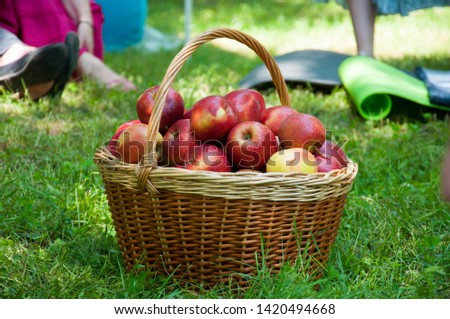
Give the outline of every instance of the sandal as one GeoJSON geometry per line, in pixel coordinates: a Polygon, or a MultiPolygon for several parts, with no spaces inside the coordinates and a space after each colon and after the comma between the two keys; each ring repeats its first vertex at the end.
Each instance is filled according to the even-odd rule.
{"type": "Polygon", "coordinates": [[[78,62],[79,46],[79,40],[77,34],[74,32],[69,32],[66,37],[64,44],[67,48],[68,52],[68,58],[66,62],[65,66],[61,72],[57,76],[55,79],[55,82],[48,94],[53,97],[61,95],[64,89],[67,82],[68,82],[76,67],[78,62]]]}
{"type": "Polygon", "coordinates": [[[64,68],[68,59],[68,51],[67,46],[62,43],[57,43],[38,48],[32,51],[16,61],[0,67],[0,86],[2,86],[9,91],[16,92],[24,91],[25,88],[32,85],[40,84],[54,80],[61,72],[64,68]]]}

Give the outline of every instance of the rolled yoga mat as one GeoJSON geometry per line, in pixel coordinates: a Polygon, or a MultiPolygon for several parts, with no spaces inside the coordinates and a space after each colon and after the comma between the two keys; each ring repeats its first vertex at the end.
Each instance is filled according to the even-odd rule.
{"type": "Polygon", "coordinates": [[[443,110],[450,111],[450,107],[434,104],[430,102],[427,88],[424,82],[396,68],[378,60],[372,58],[361,56],[356,56],[345,59],[340,65],[338,70],[342,83],[349,95],[352,99],[358,111],[363,118],[369,120],[380,120],[388,116],[392,109],[392,97],[396,96],[424,106],[443,110]]]}

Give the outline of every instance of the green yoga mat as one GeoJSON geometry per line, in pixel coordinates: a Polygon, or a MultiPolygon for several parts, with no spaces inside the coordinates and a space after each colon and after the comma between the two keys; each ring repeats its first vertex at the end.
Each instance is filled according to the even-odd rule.
{"type": "Polygon", "coordinates": [[[443,106],[430,103],[426,86],[422,81],[396,68],[378,60],[372,58],[360,56],[356,56],[345,59],[339,67],[338,72],[343,85],[354,102],[357,109],[362,117],[368,120],[380,120],[386,117],[391,112],[392,106],[392,97],[399,97],[421,105],[438,109],[450,111],[450,108],[443,106]]]}

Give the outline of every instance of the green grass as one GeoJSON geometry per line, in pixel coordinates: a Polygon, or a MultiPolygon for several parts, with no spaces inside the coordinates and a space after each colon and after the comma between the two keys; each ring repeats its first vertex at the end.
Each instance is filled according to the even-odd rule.
{"type": "MultiPolygon", "coordinates": [[[[100,175],[92,160],[96,148],[109,139],[119,123],[135,118],[136,93],[108,92],[88,81],[68,86],[61,100],[44,100],[39,103],[13,100],[9,94],[0,96],[0,277],[0,298],[352,298],[450,298],[450,266],[449,205],[440,200],[440,167],[450,133],[449,115],[413,106],[408,113],[403,101],[397,101],[394,114],[380,122],[366,122],[358,116],[343,88],[327,94],[300,87],[290,88],[291,103],[296,109],[317,115],[332,133],[334,139],[347,141],[344,147],[349,156],[359,164],[359,173],[349,196],[338,236],[331,253],[325,276],[318,281],[312,281],[293,266],[286,265],[279,274],[271,274],[269,270],[262,270],[255,275],[248,290],[239,292],[233,287],[218,287],[212,290],[190,289],[165,277],[144,273],[134,275],[126,273],[115,235],[100,175]]],[[[334,4],[315,4],[309,1],[195,1],[192,34],[217,26],[237,28],[256,37],[275,55],[299,49],[317,48],[353,53],[355,46],[348,12],[334,4]]],[[[379,18],[376,37],[377,56],[392,65],[411,70],[417,65],[450,70],[449,51],[450,8],[440,8],[417,12],[408,17],[387,16],[379,18]]],[[[203,45],[192,57],[178,75],[175,85],[189,105],[207,94],[223,94],[235,88],[240,79],[261,61],[240,45],[217,41],[216,45],[203,45]]],[[[129,49],[124,53],[108,53],[105,61],[136,81],[141,91],[160,82],[168,65],[178,50],[150,54],[129,49]]],[[[183,37],[183,7],[179,1],[153,1],[150,5],[149,24],[165,32],[183,37]]],[[[271,90],[263,92],[269,105],[278,104],[276,93],[271,90]]]]}

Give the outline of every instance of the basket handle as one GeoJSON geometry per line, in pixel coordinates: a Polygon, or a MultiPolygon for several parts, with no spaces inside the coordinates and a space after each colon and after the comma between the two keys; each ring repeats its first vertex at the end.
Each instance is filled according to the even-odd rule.
{"type": "Polygon", "coordinates": [[[138,173],[141,185],[144,186],[145,180],[148,176],[149,172],[146,168],[156,168],[157,164],[156,153],[156,139],[163,107],[170,88],[174,82],[177,74],[194,51],[203,44],[216,39],[225,38],[235,40],[247,46],[257,54],[265,64],[268,69],[282,105],[290,106],[290,99],[287,90],[286,84],[279,68],[274,59],[263,45],[250,35],[234,29],[226,28],[216,28],[204,32],[191,39],[174,58],[170,64],[161,83],[155,98],[155,105],[150,118],[147,136],[148,143],[140,166],[145,168],[138,173]]]}

